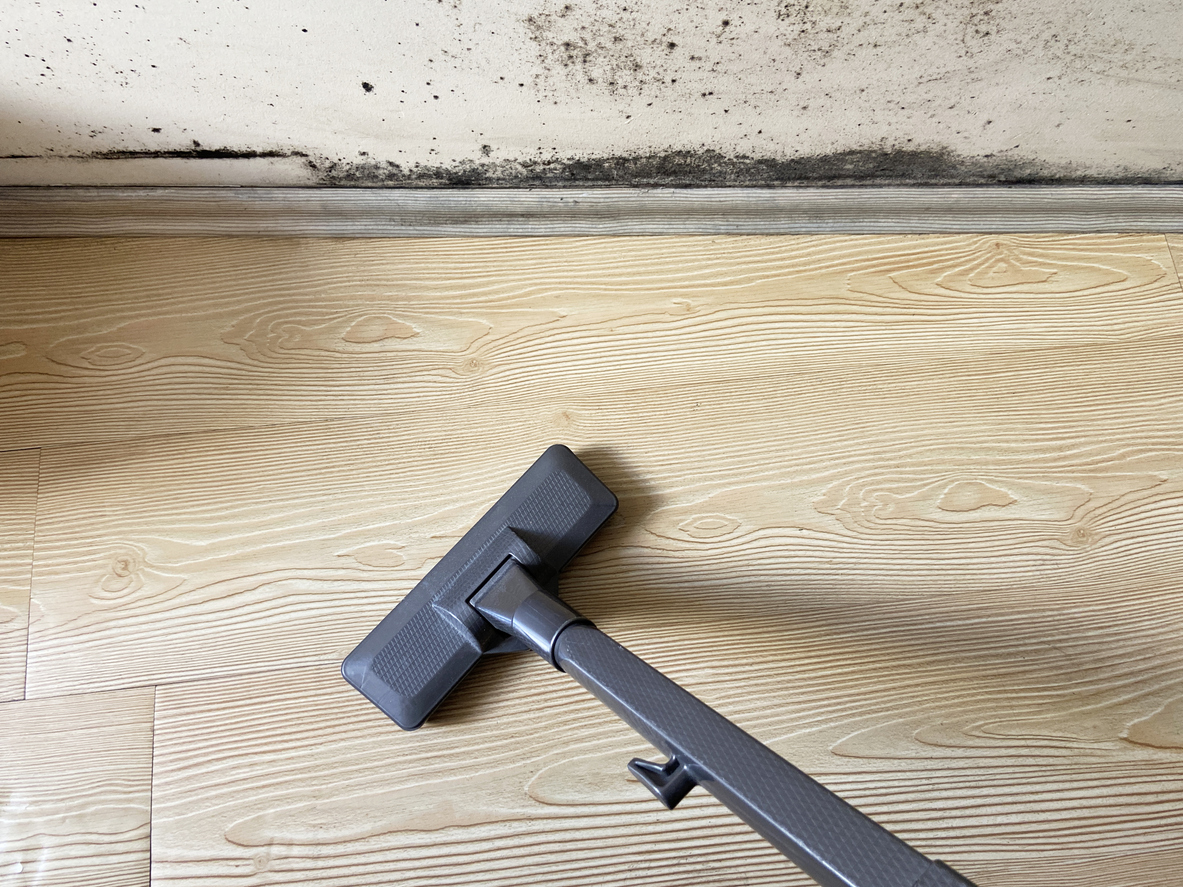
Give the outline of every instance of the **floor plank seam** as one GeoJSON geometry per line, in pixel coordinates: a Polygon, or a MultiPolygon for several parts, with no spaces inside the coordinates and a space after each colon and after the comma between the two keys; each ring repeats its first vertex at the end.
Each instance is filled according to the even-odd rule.
{"type": "Polygon", "coordinates": [[[193,430],[118,437],[100,437],[82,440],[71,440],[61,443],[13,448],[10,453],[24,450],[53,451],[82,447],[99,447],[117,445],[181,441],[196,436],[245,432],[295,430],[340,422],[370,421],[391,414],[387,409],[378,411],[328,417],[302,419],[294,421],[245,425],[229,425],[205,428],[199,427],[193,430]]]}
{"type": "MultiPolygon", "coordinates": [[[[68,693],[51,693],[35,696],[31,699],[11,701],[28,701],[84,697],[105,693],[118,693],[130,691],[152,689],[156,694],[161,688],[168,689],[190,686],[196,684],[265,676],[273,676],[291,672],[332,667],[339,668],[341,661],[338,657],[317,662],[285,665],[262,669],[255,669],[166,681],[162,682],[158,681],[91,688],[68,693]]],[[[396,601],[392,597],[391,606],[396,601]]],[[[358,640],[363,636],[359,633],[358,640]]]]}
{"type": "Polygon", "coordinates": [[[1177,282],[1183,290],[1183,274],[1180,273],[1180,263],[1176,248],[1172,243],[1172,238],[1164,235],[1164,239],[1166,243],[1168,254],[1171,258],[1174,268],[1177,282]]]}
{"type": "Polygon", "coordinates": [[[37,525],[41,502],[40,498],[43,462],[41,448],[25,448],[37,450],[37,479],[34,495],[34,511],[30,550],[29,569],[29,591],[26,615],[26,635],[25,662],[21,700],[28,700],[28,686],[29,664],[32,636],[31,638],[33,591],[33,581],[35,573],[36,554],[37,525]]]}
{"type": "Polygon", "coordinates": [[[153,857],[154,794],[156,753],[155,749],[156,717],[159,689],[158,685],[153,687],[152,715],[151,719],[149,767],[148,800],[148,885],[151,887],[152,879],[153,857]]]}

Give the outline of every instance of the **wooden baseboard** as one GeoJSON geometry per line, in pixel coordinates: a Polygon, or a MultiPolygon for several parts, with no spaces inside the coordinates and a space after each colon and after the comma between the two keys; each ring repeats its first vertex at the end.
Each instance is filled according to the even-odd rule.
{"type": "Polygon", "coordinates": [[[526,189],[186,188],[0,187],[0,237],[188,235],[371,237],[714,234],[1086,232],[1183,232],[1183,186],[819,187],[674,189],[530,190],[526,189]]]}

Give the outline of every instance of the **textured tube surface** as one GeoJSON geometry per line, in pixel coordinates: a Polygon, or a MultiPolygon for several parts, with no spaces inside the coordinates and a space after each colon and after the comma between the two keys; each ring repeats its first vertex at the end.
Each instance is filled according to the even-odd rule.
{"type": "Polygon", "coordinates": [[[696,781],[824,887],[974,887],[970,882],[942,864],[938,865],[883,828],[594,627],[576,624],[562,631],[555,644],[556,663],[665,755],[678,758],[696,781]]]}

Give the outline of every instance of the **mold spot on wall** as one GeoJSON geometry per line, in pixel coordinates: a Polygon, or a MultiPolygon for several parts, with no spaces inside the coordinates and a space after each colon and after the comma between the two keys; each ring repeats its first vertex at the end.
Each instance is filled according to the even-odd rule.
{"type": "Polygon", "coordinates": [[[678,45],[672,28],[652,19],[628,0],[617,3],[553,2],[523,20],[536,50],[536,62],[541,70],[535,84],[553,83],[565,79],[569,85],[580,90],[600,91],[615,95],[639,94],[648,86],[666,81],[669,67],[678,63],[672,56],[678,45]]]}

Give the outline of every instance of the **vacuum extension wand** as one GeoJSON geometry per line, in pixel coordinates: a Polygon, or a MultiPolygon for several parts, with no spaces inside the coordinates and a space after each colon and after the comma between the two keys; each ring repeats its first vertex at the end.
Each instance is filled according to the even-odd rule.
{"type": "Polygon", "coordinates": [[[663,764],[634,758],[627,768],[670,810],[696,785],[706,789],[823,887],[975,887],[971,882],[940,861],[931,860],[883,828],[594,627],[556,596],[557,574],[616,508],[616,498],[567,448],[552,446],[342,663],[346,679],[405,730],[416,729],[483,655],[529,648],[582,685],[668,758],[663,764]]]}

